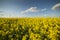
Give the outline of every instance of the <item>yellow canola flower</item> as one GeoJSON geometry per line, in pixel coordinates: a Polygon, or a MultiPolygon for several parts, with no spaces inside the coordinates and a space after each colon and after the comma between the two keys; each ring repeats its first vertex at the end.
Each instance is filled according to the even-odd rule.
{"type": "Polygon", "coordinates": [[[2,36],[5,36],[6,34],[3,30],[2,32],[2,36]]]}
{"type": "Polygon", "coordinates": [[[3,30],[0,30],[0,34],[2,34],[3,30]]]}
{"type": "Polygon", "coordinates": [[[48,29],[46,28],[50,26],[44,24],[44,28],[46,29],[48,29]]]}
{"type": "Polygon", "coordinates": [[[6,31],[6,34],[10,33],[8,32],[10,31],[6,31]]]}
{"type": "MultiPolygon", "coordinates": [[[[9,19],[5,18],[1,18],[3,19],[0,18],[0,30],[1,39],[5,38],[6,34],[9,38],[9,39],[13,40],[17,39],[15,40],[19,39],[18,40],[21,38],[23,39],[21,40],[27,40],[27,37],[29,37],[29,39],[28,40],[42,40],[43,39],[42,35],[43,37],[43,34],[47,36],[48,36],[49,39],[54,40],[60,40],[56,37],[60,37],[59,35],[60,31],[59,28],[60,30],[60,18],[21,18],[15,19],[11,18],[13,19],[7,18],[9,19]],[[20,27],[20,25],[21,25],[21,26],[20,27]],[[40,34],[41,34],[41,35],[40,36],[40,34]],[[29,35],[30,36],[28,36],[28,35],[29,35]],[[22,38],[22,36],[23,36],[23,37],[22,38]],[[13,37],[14,37],[14,38],[13,39],[13,37]]],[[[47,40],[47,38],[44,38],[44,40],[47,40]]],[[[6,38],[6,40],[7,40],[7,39],[6,38]]]]}
{"type": "Polygon", "coordinates": [[[26,39],[28,35],[24,35],[26,36],[23,36],[22,40],[26,40],[26,39]]]}
{"type": "Polygon", "coordinates": [[[15,30],[18,31],[18,27],[16,27],[15,30]]]}
{"type": "Polygon", "coordinates": [[[32,29],[35,30],[39,30],[39,26],[36,26],[32,29]]]}
{"type": "Polygon", "coordinates": [[[30,38],[34,38],[34,33],[31,32],[30,34],[30,38]]]}
{"type": "Polygon", "coordinates": [[[14,40],[12,37],[11,40],[14,40]]]}
{"type": "Polygon", "coordinates": [[[11,28],[9,29],[12,31],[15,29],[11,28]]]}

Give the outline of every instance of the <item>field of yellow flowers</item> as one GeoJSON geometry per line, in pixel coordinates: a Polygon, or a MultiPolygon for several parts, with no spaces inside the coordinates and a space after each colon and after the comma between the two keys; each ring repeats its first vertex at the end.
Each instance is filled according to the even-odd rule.
{"type": "Polygon", "coordinates": [[[0,18],[0,40],[60,40],[60,18],[0,18]]]}

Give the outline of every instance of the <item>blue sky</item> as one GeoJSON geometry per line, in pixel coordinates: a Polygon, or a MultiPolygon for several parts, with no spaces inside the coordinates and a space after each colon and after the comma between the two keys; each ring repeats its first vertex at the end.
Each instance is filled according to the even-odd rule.
{"type": "Polygon", "coordinates": [[[46,16],[55,17],[60,17],[60,0],[0,0],[0,17],[48,17],[46,16]]]}

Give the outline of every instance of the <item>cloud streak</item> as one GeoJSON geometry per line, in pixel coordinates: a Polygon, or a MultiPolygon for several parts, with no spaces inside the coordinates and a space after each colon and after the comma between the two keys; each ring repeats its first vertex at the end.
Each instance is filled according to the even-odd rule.
{"type": "Polygon", "coordinates": [[[25,14],[23,13],[34,12],[38,12],[39,11],[37,7],[32,7],[24,11],[23,11],[19,13],[25,14]]]}
{"type": "Polygon", "coordinates": [[[46,9],[47,8],[39,9],[36,7],[30,7],[30,8],[24,11],[19,12],[23,14],[27,13],[32,12],[40,12],[41,11],[42,12],[48,10],[46,9]]]}
{"type": "Polygon", "coordinates": [[[55,10],[60,9],[60,3],[56,4],[50,9],[55,10]]]}
{"type": "Polygon", "coordinates": [[[41,12],[48,10],[45,8],[40,10],[43,11],[41,12]]]}

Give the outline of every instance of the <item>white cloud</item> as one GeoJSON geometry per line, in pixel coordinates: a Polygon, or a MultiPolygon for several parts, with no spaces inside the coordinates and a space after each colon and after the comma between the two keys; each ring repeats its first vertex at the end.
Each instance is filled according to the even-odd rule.
{"type": "Polygon", "coordinates": [[[32,7],[26,10],[19,13],[23,13],[34,12],[38,12],[39,11],[37,7],[32,7]]]}
{"type": "Polygon", "coordinates": [[[33,12],[37,12],[41,11],[42,12],[48,10],[46,8],[40,9],[39,9],[36,7],[30,7],[30,8],[24,11],[19,12],[23,14],[26,13],[33,12]]]}
{"type": "Polygon", "coordinates": [[[56,4],[52,7],[52,10],[55,10],[60,9],[60,3],[56,4]]]}

